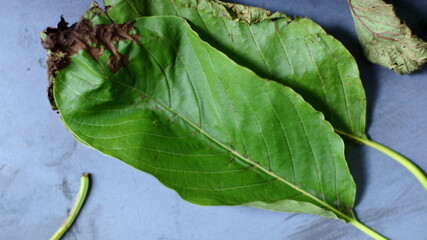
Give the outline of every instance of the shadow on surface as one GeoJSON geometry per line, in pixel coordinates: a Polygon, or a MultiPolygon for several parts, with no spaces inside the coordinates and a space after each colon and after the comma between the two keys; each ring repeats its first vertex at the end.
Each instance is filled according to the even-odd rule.
{"type": "Polygon", "coordinates": [[[413,32],[415,34],[425,39],[427,36],[427,1],[395,0],[386,0],[387,3],[393,4],[395,10],[398,17],[406,23],[413,32]]]}
{"type": "MultiPolygon", "coordinates": [[[[422,1],[400,0],[386,0],[387,3],[393,4],[396,14],[401,20],[405,22],[407,26],[411,29],[414,34],[420,37],[426,41],[427,39],[427,1],[422,1]]],[[[425,64],[421,69],[414,72],[413,75],[424,74],[427,72],[427,65],[425,64]]]]}
{"type": "MultiPolygon", "coordinates": [[[[359,203],[362,198],[366,188],[366,184],[368,181],[369,176],[367,176],[366,161],[367,161],[365,152],[365,148],[364,148],[357,144],[350,147],[346,152],[346,157],[347,163],[354,180],[356,184],[356,192],[355,207],[359,203]]],[[[346,147],[347,149],[347,144],[346,147]]],[[[357,213],[356,214],[357,217],[357,213]]]]}

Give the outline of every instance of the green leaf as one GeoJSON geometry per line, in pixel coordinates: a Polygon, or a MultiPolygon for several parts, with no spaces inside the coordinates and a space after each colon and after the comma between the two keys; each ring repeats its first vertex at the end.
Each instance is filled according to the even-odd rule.
{"type": "MultiPolygon", "coordinates": [[[[185,18],[202,39],[227,55],[241,65],[249,68],[256,72],[259,76],[277,81],[291,87],[316,109],[324,114],[326,119],[333,125],[336,131],[352,140],[363,139],[364,144],[372,147],[365,134],[366,106],[366,99],[355,60],[342,44],[331,36],[327,35],[321,27],[309,19],[297,18],[293,20],[282,13],[273,13],[263,9],[213,0],[104,0],[105,5],[109,5],[108,14],[114,22],[124,22],[131,21],[140,16],[165,15],[173,15],[185,18]]],[[[404,166],[427,188],[427,178],[415,165],[398,153],[389,154],[391,150],[385,151],[375,148],[392,158],[404,166]]]]}
{"type": "Polygon", "coordinates": [[[427,60],[427,43],[413,34],[407,25],[402,22],[396,15],[393,6],[381,0],[348,0],[354,21],[359,40],[363,48],[365,54],[369,61],[373,63],[379,64],[392,70],[400,74],[408,74],[420,68],[427,60]]]}
{"type": "Polygon", "coordinates": [[[105,0],[104,5],[109,5],[108,15],[117,23],[127,22],[141,16],[173,15],[185,18],[202,39],[227,55],[239,64],[255,71],[259,76],[277,81],[290,87],[300,94],[317,110],[322,112],[335,128],[365,138],[366,99],[355,60],[342,44],[324,31],[321,27],[309,19],[305,18],[297,18],[293,20],[282,13],[273,13],[263,9],[213,0],[105,0]]]}
{"type": "Polygon", "coordinates": [[[185,21],[176,17],[148,17],[138,19],[133,23],[90,26],[90,22],[83,20],[69,29],[47,31],[45,46],[53,46],[51,58],[57,62],[54,53],[58,51],[65,52],[68,59],[62,59],[63,68],[53,73],[54,85],[54,98],[60,112],[62,121],[79,141],[104,153],[117,158],[136,168],[153,175],[165,185],[175,190],[186,200],[200,205],[243,205],[259,207],[271,210],[310,213],[354,222],[352,211],[355,195],[355,186],[344,158],[344,145],[342,139],[334,133],[332,126],[298,94],[288,87],[261,78],[251,71],[238,65],[225,55],[201,40],[185,21]]]}

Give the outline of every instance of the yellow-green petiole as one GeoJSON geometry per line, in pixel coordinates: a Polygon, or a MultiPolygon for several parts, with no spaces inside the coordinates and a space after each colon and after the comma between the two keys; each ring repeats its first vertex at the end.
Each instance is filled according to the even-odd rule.
{"type": "Polygon", "coordinates": [[[83,173],[81,179],[81,183],[79,193],[78,193],[76,201],[69,213],[67,218],[61,227],[55,233],[50,239],[51,240],[59,240],[63,236],[73,223],[76,218],[78,215],[82,207],[87,196],[88,191],[90,183],[90,178],[88,173],[83,173]]]}

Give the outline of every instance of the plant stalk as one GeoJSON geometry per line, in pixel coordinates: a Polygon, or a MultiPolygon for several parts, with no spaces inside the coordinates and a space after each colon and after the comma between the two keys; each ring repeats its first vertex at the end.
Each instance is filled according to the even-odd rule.
{"type": "Polygon", "coordinates": [[[341,135],[360,143],[364,144],[381,152],[395,160],[402,165],[413,174],[425,189],[427,190],[427,178],[422,170],[421,170],[414,164],[408,159],[394,151],[380,144],[367,139],[364,139],[353,135],[337,129],[335,129],[335,132],[341,135]]]}
{"type": "Polygon", "coordinates": [[[328,206],[332,212],[333,212],[338,216],[347,221],[347,223],[351,224],[372,238],[376,240],[389,240],[383,236],[357,220],[354,215],[350,216],[346,214],[335,208],[328,205],[328,206]]]}
{"type": "Polygon", "coordinates": [[[353,219],[348,222],[371,237],[376,240],[386,240],[388,239],[384,237],[368,227],[357,220],[355,219],[353,219]]]}
{"type": "Polygon", "coordinates": [[[62,238],[62,237],[70,227],[71,226],[78,215],[83,205],[87,195],[90,183],[90,178],[88,173],[83,173],[81,179],[81,183],[79,192],[77,196],[76,201],[69,213],[67,218],[63,224],[61,226],[50,239],[51,240],[58,240],[62,238]]]}

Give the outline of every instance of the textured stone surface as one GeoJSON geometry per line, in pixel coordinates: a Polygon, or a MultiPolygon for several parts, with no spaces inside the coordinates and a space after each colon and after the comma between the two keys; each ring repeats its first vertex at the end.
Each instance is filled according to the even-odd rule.
{"type": "MultiPolygon", "coordinates": [[[[77,143],[62,125],[56,113],[51,110],[46,95],[47,82],[46,77],[45,52],[40,45],[39,32],[48,26],[55,26],[62,13],[68,22],[76,22],[92,2],[87,0],[69,1],[10,1],[0,0],[0,30],[0,104],[0,220],[0,239],[48,239],[63,221],[78,191],[81,173],[86,171],[93,174],[93,184],[89,198],[76,223],[63,239],[100,239],[104,240],[127,239],[167,240],[180,239],[186,240],[197,239],[250,239],[294,239],[298,240],[315,239],[331,240],[340,239],[369,239],[352,226],[337,221],[309,215],[278,213],[243,207],[199,207],[183,201],[171,190],[164,187],[155,179],[124,164],[77,143]]],[[[363,57],[359,47],[346,1],[285,0],[241,0],[236,2],[255,5],[272,10],[282,11],[290,15],[309,16],[342,42],[356,56],[368,97],[368,133],[372,139],[391,147],[410,158],[427,172],[427,68],[408,76],[400,76],[387,69],[369,64],[363,57]]],[[[357,146],[350,151],[347,158],[358,187],[356,211],[360,220],[386,236],[395,239],[423,240],[427,234],[427,193],[406,170],[389,158],[364,146],[357,146]]],[[[399,15],[421,36],[426,35],[427,1],[394,0],[399,15]]]]}

